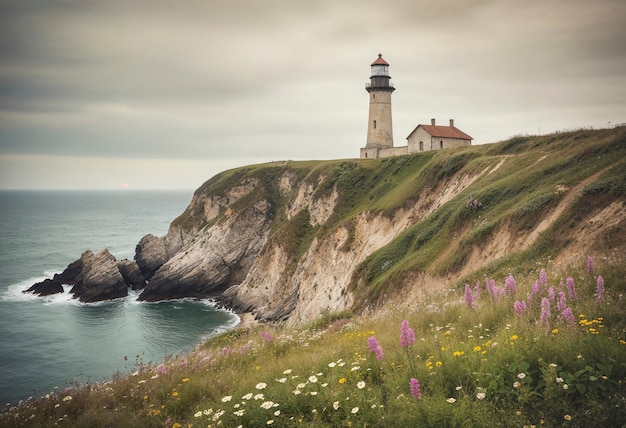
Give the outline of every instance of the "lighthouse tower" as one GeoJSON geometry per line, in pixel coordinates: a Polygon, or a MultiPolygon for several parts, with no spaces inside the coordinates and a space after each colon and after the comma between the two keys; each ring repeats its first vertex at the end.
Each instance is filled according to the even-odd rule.
{"type": "Polygon", "coordinates": [[[390,81],[389,70],[389,64],[382,58],[382,54],[378,54],[378,58],[371,64],[371,71],[370,82],[366,84],[366,90],[370,94],[369,101],[369,115],[367,139],[365,150],[369,149],[389,148],[393,148],[391,95],[395,89],[390,81]]]}

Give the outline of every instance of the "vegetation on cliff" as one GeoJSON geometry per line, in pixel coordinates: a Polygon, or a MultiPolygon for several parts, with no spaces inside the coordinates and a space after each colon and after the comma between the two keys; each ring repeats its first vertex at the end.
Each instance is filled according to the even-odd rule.
{"type": "MultiPolygon", "coordinates": [[[[110,382],[70,387],[5,410],[0,416],[1,426],[197,426],[452,426],[621,426],[626,423],[626,259],[626,127],[607,130],[586,130],[541,136],[517,137],[501,143],[374,160],[287,162],[250,166],[220,173],[198,189],[189,207],[172,226],[199,233],[252,209],[260,200],[267,201],[272,223],[258,258],[268,257],[261,266],[288,272],[275,281],[297,283],[295,298],[314,300],[329,292],[296,276],[304,270],[303,261],[326,255],[317,268],[320,272],[340,266],[332,257],[361,252],[342,283],[332,284],[351,296],[348,306],[315,306],[317,315],[300,324],[279,323],[244,326],[205,342],[194,353],[171,358],[161,364],[138,362],[132,375],[120,375],[110,382]],[[337,242],[332,252],[319,250],[323,241],[337,242]],[[289,260],[269,257],[277,246],[289,260]],[[374,228],[386,224],[384,232],[374,228]]],[[[267,282],[259,293],[270,294],[267,282]]],[[[249,294],[260,288],[252,283],[249,294]]]]}

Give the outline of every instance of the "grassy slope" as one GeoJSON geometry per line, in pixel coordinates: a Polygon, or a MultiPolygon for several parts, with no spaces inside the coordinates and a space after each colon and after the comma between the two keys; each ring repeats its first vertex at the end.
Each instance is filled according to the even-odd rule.
{"type": "MultiPolygon", "coordinates": [[[[462,300],[462,291],[456,288],[401,307],[383,307],[371,315],[325,314],[316,322],[297,330],[266,326],[235,330],[205,343],[196,353],[169,360],[159,367],[139,364],[136,374],[107,383],[68,389],[0,414],[0,426],[165,426],[213,426],[264,426],[271,420],[275,426],[521,426],[529,425],[618,426],[626,422],[626,311],[622,302],[626,286],[626,266],[599,259],[593,276],[580,265],[557,269],[545,262],[568,243],[567,237],[579,218],[614,201],[624,200],[626,177],[626,129],[619,129],[513,139],[499,144],[372,161],[289,162],[285,165],[269,164],[225,172],[206,183],[196,192],[218,194],[246,177],[258,177],[263,185],[237,203],[241,210],[262,196],[274,204],[276,236],[289,237],[300,255],[313,233],[325,233],[340,224],[349,224],[356,214],[366,209],[387,214],[420,198],[422,193],[459,174],[479,173],[511,155],[503,167],[473,183],[469,188],[370,257],[359,267],[352,286],[361,304],[376,301],[409,271],[458,272],[474,246],[484,245],[502,226],[523,232],[532,228],[561,200],[554,185],[573,186],[597,172],[602,174],[585,188],[583,194],[530,249],[511,253],[465,279],[473,283],[485,273],[501,281],[511,271],[518,281],[516,294],[492,300],[485,289],[470,309],[462,300]],[[315,183],[321,174],[327,177],[317,196],[330,193],[336,183],[341,194],[336,213],[320,230],[303,229],[303,219],[298,216],[287,222],[282,209],[288,201],[278,193],[277,179],[287,168],[315,183]],[[521,315],[514,314],[513,301],[526,299],[541,267],[547,267],[549,280],[521,315]],[[405,350],[399,344],[399,326],[405,318],[414,330],[417,342],[405,350]],[[576,319],[574,326],[558,315],[556,305],[561,290],[576,319]],[[548,287],[553,287],[557,297],[550,304],[549,327],[541,319],[541,298],[549,296],[548,287]],[[595,302],[596,275],[602,275],[606,285],[606,301],[595,302]],[[380,361],[368,349],[367,338],[376,336],[385,354],[380,361]],[[578,297],[575,301],[560,283],[569,275],[575,280],[578,297]],[[409,379],[420,381],[422,398],[410,397],[409,379]],[[464,206],[470,194],[484,204],[478,211],[464,206]],[[456,233],[460,243],[450,251],[450,237],[456,233]]],[[[190,210],[175,221],[189,228],[202,212],[190,210]]],[[[600,255],[607,247],[600,241],[594,247],[600,255]]]]}

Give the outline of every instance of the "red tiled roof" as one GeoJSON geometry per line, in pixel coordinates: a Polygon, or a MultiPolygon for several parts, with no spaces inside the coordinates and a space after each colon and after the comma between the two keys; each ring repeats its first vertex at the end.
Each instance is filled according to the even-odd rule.
{"type": "Polygon", "coordinates": [[[420,126],[428,133],[433,137],[452,138],[464,139],[468,140],[472,140],[473,138],[467,134],[457,128],[453,126],[425,125],[420,124],[409,134],[408,139],[420,126]]]}
{"type": "Polygon", "coordinates": [[[379,53],[378,56],[378,58],[371,64],[372,66],[377,65],[388,65],[386,66],[390,65],[382,58],[382,54],[379,53]]]}

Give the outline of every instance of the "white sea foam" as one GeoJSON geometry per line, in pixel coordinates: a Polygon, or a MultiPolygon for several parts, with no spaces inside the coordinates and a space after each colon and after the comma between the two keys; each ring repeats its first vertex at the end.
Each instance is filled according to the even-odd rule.
{"type": "Polygon", "coordinates": [[[40,297],[34,294],[30,293],[22,293],[29,288],[34,284],[42,281],[49,277],[45,276],[41,277],[35,277],[31,278],[9,285],[6,289],[0,296],[0,301],[30,301],[40,299],[40,297]]]}

